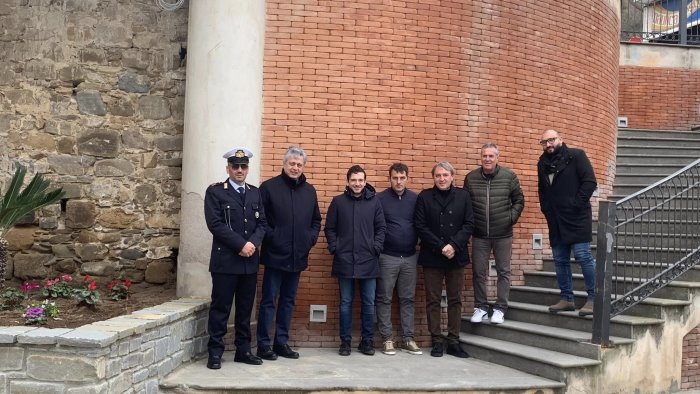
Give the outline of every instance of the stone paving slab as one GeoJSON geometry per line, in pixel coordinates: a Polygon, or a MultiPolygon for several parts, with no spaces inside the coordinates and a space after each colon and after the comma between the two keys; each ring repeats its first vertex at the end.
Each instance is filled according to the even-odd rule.
{"type": "Polygon", "coordinates": [[[73,329],[64,328],[60,329],[51,329],[40,327],[22,334],[17,335],[17,342],[23,344],[39,344],[43,345],[56,344],[57,342],[57,337],[65,334],[73,330],[73,329]]]}
{"type": "Polygon", "coordinates": [[[265,361],[262,367],[233,362],[234,355],[230,352],[225,353],[221,370],[210,370],[206,368],[206,359],[181,367],[161,381],[160,387],[164,391],[181,392],[177,390],[222,392],[228,390],[252,391],[267,390],[313,391],[342,390],[465,391],[491,391],[549,389],[563,387],[562,383],[546,379],[498,365],[475,359],[461,359],[446,355],[441,358],[430,357],[428,349],[424,349],[424,355],[413,355],[399,351],[393,357],[378,352],[373,356],[367,356],[355,351],[348,357],[339,356],[336,349],[299,349],[301,356],[299,360],[280,359],[273,361],[265,361]]]}

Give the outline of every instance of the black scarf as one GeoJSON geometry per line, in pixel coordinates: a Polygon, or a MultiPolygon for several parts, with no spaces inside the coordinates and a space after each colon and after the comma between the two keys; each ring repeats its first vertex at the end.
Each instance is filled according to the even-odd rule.
{"type": "Polygon", "coordinates": [[[546,152],[542,154],[542,160],[541,162],[542,168],[545,174],[549,174],[556,173],[562,170],[565,166],[567,162],[566,158],[568,157],[568,148],[563,142],[560,147],[554,150],[554,152],[550,154],[546,152]]]}

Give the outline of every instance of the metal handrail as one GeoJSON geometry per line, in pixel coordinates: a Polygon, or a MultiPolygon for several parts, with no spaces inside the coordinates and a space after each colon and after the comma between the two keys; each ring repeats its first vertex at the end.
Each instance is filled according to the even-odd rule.
{"type": "Polygon", "coordinates": [[[596,266],[596,292],[594,308],[592,342],[609,346],[609,333],[610,319],[639,303],[700,262],[700,158],[684,168],[645,188],[616,202],[604,200],[599,202],[596,266]]]}

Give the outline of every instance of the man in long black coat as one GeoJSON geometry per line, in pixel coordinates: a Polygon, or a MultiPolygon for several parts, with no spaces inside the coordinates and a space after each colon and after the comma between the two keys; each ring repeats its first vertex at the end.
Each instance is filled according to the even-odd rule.
{"type": "Polygon", "coordinates": [[[441,357],[445,351],[444,341],[440,325],[442,287],[444,281],[446,290],[448,307],[448,331],[446,352],[457,357],[465,358],[470,356],[459,345],[459,335],[461,327],[461,297],[464,284],[464,268],[469,263],[468,243],[473,227],[473,212],[469,193],[465,190],[454,186],[455,170],[449,162],[439,162],[433,168],[434,187],[424,190],[419,194],[415,208],[414,221],[421,247],[418,262],[423,267],[428,325],[432,340],[431,357],[441,357]]]}
{"type": "Polygon", "coordinates": [[[595,261],[591,253],[592,229],[592,209],[589,201],[597,186],[595,175],[591,163],[582,149],[568,148],[556,130],[546,130],[540,142],[544,151],[538,162],[538,188],[541,210],[545,216],[549,230],[549,235],[560,293],[560,301],[549,307],[550,312],[571,311],[575,310],[570,259],[572,251],[582,270],[587,293],[587,301],[578,313],[582,316],[593,314],[593,303],[595,288],[595,261]]]}
{"type": "Polygon", "coordinates": [[[236,347],[234,361],[255,365],[262,364],[262,360],[250,352],[251,331],[250,324],[251,313],[254,305],[259,259],[259,251],[266,229],[266,220],[261,197],[258,188],[246,183],[249,160],[253,155],[247,148],[235,148],[224,155],[228,162],[226,169],[229,176],[225,181],[210,185],[206,191],[204,205],[205,220],[213,238],[209,269],[212,279],[212,291],[208,322],[208,330],[209,336],[207,369],[221,369],[221,358],[225,348],[223,339],[227,331],[227,323],[235,296],[235,336],[234,343],[236,347]]]}
{"type": "Polygon", "coordinates": [[[268,225],[268,230],[263,243],[261,261],[265,268],[258,319],[257,338],[258,345],[257,356],[267,360],[274,360],[279,356],[292,359],[299,359],[299,353],[291,349],[288,344],[289,334],[298,286],[301,272],[307,268],[310,249],[315,245],[320,231],[321,217],[315,188],[307,182],[303,171],[308,159],[307,154],[299,147],[290,147],[284,155],[282,173],[262,183],[260,189],[268,225]],[[269,336],[274,317],[275,321],[274,341],[269,336]]]}

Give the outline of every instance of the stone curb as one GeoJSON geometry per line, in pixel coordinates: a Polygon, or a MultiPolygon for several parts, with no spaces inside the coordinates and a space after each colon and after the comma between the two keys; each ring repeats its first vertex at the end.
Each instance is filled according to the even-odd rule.
{"type": "Polygon", "coordinates": [[[160,305],[136,311],[130,314],[86,325],[73,329],[50,329],[39,327],[24,326],[0,327],[0,344],[11,344],[16,343],[50,345],[57,344],[66,346],[96,348],[109,346],[120,339],[136,334],[140,334],[149,329],[166,324],[208,307],[209,299],[189,297],[170,301],[160,305]]]}

